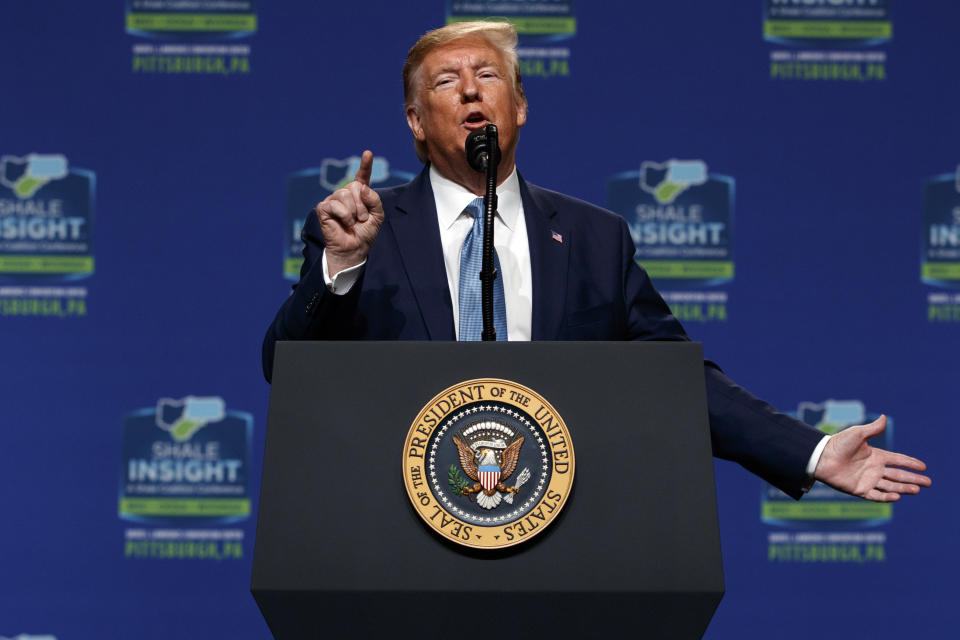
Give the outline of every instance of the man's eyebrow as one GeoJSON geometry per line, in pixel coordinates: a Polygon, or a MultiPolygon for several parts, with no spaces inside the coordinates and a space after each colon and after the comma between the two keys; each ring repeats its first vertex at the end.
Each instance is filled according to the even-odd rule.
{"type": "MultiPolygon", "coordinates": [[[[435,71],[431,76],[432,79],[446,73],[457,73],[461,68],[461,64],[452,64],[443,67],[435,71]]],[[[499,66],[497,62],[490,60],[482,59],[470,66],[474,70],[486,67],[496,67],[499,71],[499,66]]]]}
{"type": "Polygon", "coordinates": [[[491,67],[495,68],[498,72],[502,69],[498,62],[491,60],[487,60],[483,59],[478,61],[473,65],[473,69],[475,70],[486,67],[491,67]]]}
{"type": "Polygon", "coordinates": [[[436,77],[445,73],[454,73],[459,71],[461,65],[448,65],[437,70],[433,73],[431,77],[436,77]]]}

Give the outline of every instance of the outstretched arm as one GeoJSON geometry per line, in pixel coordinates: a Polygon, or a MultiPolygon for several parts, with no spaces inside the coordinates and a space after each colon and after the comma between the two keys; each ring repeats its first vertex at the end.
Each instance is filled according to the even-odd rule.
{"type": "Polygon", "coordinates": [[[866,443],[868,439],[884,432],[886,425],[886,416],[882,416],[870,424],[850,427],[833,435],[827,443],[814,473],[815,478],[838,490],[876,502],[890,502],[898,500],[902,494],[917,494],[921,487],[928,487],[932,484],[929,477],[913,471],[926,471],[926,465],[920,460],[901,454],[873,447],[866,443]]]}

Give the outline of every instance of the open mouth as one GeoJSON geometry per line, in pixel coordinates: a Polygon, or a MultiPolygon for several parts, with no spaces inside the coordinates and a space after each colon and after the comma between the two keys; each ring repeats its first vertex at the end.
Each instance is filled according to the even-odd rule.
{"type": "Polygon", "coordinates": [[[489,122],[483,112],[471,112],[464,120],[463,125],[470,129],[475,129],[485,127],[489,122]]]}

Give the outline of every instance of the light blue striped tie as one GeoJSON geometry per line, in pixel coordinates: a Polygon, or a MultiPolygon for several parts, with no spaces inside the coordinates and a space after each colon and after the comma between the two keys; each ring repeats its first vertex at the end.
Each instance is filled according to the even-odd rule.
{"type": "MultiPolygon", "coordinates": [[[[464,210],[474,218],[472,228],[466,237],[462,246],[460,261],[459,294],[459,341],[480,341],[482,334],[481,283],[479,276],[482,264],[483,228],[483,198],[476,198],[464,210]]],[[[494,251],[495,266],[498,273],[493,285],[494,307],[494,325],[497,341],[507,341],[507,334],[505,304],[502,275],[498,254],[494,251]]]]}

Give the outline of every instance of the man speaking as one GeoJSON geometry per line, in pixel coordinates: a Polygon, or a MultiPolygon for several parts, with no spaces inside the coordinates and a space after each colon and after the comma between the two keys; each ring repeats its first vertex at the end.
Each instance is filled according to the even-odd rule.
{"type": "MultiPolygon", "coordinates": [[[[308,339],[437,340],[479,340],[480,309],[478,248],[482,243],[482,196],[485,190],[484,176],[469,166],[463,149],[466,136],[490,123],[497,124],[502,155],[497,176],[499,201],[494,234],[499,274],[494,293],[494,323],[500,340],[689,340],[685,333],[634,258],[635,248],[624,220],[611,212],[525,182],[516,171],[514,160],[519,131],[528,116],[517,60],[515,27],[506,23],[463,21],[427,33],[410,50],[403,71],[406,119],[425,170],[410,183],[377,192],[369,187],[373,154],[365,150],[356,179],[318,204],[303,226],[304,259],[300,280],[268,329],[263,346],[264,374],[270,380],[275,341],[308,339]]],[[[846,492],[874,501],[893,501],[931,484],[921,460],[869,446],[866,441],[885,430],[885,416],[868,425],[852,427],[830,437],[779,412],[740,388],[710,362],[704,366],[713,455],[737,462],[797,499],[817,480],[846,492]]],[[[337,363],[322,363],[331,375],[337,363]]]]}

